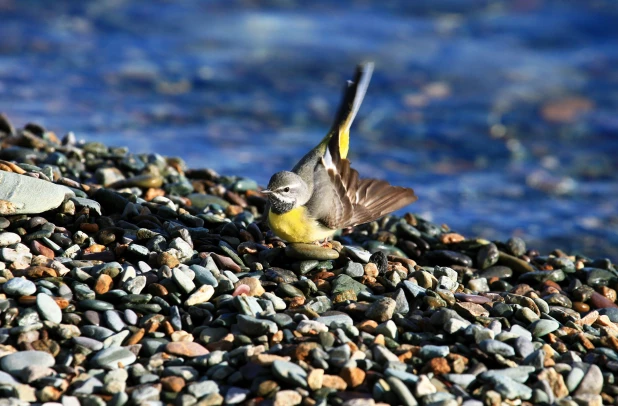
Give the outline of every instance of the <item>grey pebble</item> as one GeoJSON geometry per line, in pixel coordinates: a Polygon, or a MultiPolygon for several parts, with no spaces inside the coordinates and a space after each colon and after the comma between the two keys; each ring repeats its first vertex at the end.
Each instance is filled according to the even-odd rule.
{"type": "Polygon", "coordinates": [[[39,293],[36,297],[36,305],[39,312],[43,318],[59,325],[62,321],[62,312],[60,308],[53,298],[48,295],[44,293],[39,293]]]}
{"type": "Polygon", "coordinates": [[[7,295],[16,296],[25,296],[34,294],[36,291],[36,285],[32,282],[26,279],[22,278],[14,278],[9,280],[2,285],[2,289],[7,295]]]}
{"type": "Polygon", "coordinates": [[[14,374],[19,372],[25,367],[32,365],[37,365],[45,367],[51,367],[55,365],[55,359],[51,354],[41,351],[21,351],[19,352],[13,353],[3,356],[0,360],[0,369],[13,375],[14,374]]]}
{"type": "Polygon", "coordinates": [[[485,352],[491,354],[496,354],[501,355],[507,357],[511,357],[515,355],[515,350],[509,345],[500,341],[490,339],[486,339],[479,343],[479,347],[485,352]]]}
{"type": "Polygon", "coordinates": [[[123,347],[110,347],[97,352],[91,360],[91,364],[95,367],[107,369],[116,369],[120,367],[119,363],[125,366],[130,365],[137,359],[134,353],[123,347]]]}

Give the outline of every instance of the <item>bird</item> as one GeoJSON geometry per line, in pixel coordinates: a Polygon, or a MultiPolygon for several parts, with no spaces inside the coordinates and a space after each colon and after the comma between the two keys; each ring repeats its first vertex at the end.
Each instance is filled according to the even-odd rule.
{"type": "Polygon", "coordinates": [[[275,235],[289,243],[315,243],[321,241],[325,242],[340,229],[351,227],[373,221],[387,214],[400,209],[417,200],[414,189],[394,186],[383,180],[367,178],[360,178],[358,172],[351,167],[348,158],[350,128],[357,114],[366,92],[375,66],[371,61],[357,65],[354,79],[344,85],[343,97],[332,127],[319,144],[305,155],[294,167],[291,171],[281,171],[274,174],[271,178],[266,189],[261,191],[268,197],[267,222],[275,235]]]}

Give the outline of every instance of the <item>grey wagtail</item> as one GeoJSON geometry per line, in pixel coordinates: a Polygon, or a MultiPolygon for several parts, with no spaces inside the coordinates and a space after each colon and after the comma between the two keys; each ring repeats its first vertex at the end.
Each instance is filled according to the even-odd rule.
{"type": "Polygon", "coordinates": [[[269,199],[268,221],[271,229],[279,237],[291,243],[306,243],[327,239],[340,229],[366,223],[399,209],[417,200],[413,189],[393,186],[386,181],[374,179],[360,179],[357,171],[350,167],[350,162],[346,159],[349,147],[349,130],[365,95],[373,70],[373,63],[367,63],[357,66],[354,81],[348,81],[344,90],[343,99],[333,125],[329,132],[317,146],[303,157],[291,171],[282,171],[274,174],[269,181],[268,188],[262,191],[269,199]]]}

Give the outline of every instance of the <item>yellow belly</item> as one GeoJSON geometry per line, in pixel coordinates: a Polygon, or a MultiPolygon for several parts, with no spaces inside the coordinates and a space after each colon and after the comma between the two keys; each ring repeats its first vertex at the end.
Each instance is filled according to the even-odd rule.
{"type": "Polygon", "coordinates": [[[269,221],[270,227],[277,236],[289,242],[301,242],[308,243],[327,238],[333,235],[336,230],[332,230],[324,227],[314,219],[308,217],[304,207],[298,207],[290,211],[282,214],[276,214],[271,211],[269,213],[269,221]]]}

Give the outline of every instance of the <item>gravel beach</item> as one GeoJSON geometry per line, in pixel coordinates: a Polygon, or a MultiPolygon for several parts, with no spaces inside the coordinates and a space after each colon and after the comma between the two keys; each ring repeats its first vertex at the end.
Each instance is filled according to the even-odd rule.
{"type": "Polygon", "coordinates": [[[255,180],[220,175],[211,169],[189,169],[181,159],[134,152],[94,142],[82,143],[71,133],[61,137],[35,123],[16,130],[5,116],[0,116],[0,405],[44,404],[74,406],[81,405],[329,405],[366,406],[377,405],[617,405],[618,339],[617,271],[609,259],[574,256],[558,250],[540,253],[518,238],[498,242],[469,238],[415,215],[392,216],[342,232],[328,246],[288,244],[275,237],[261,221],[266,200],[255,180]]]}

